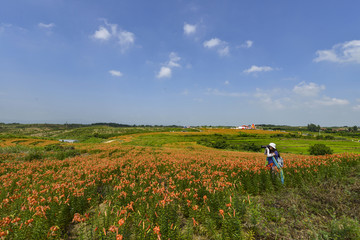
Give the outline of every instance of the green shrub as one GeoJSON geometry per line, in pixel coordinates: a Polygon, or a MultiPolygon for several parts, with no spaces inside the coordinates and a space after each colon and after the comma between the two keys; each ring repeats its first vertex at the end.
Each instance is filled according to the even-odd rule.
{"type": "Polygon", "coordinates": [[[332,135],[326,135],[325,138],[327,140],[333,140],[336,138],[332,135]]]}
{"type": "Polygon", "coordinates": [[[258,145],[252,142],[245,142],[247,143],[243,143],[242,148],[242,150],[253,152],[259,152],[261,149],[262,148],[258,145]]]}
{"type": "Polygon", "coordinates": [[[328,147],[324,144],[316,144],[314,145],[313,145],[309,147],[309,151],[310,155],[321,155],[332,154],[333,152],[330,147],[328,147]]]}
{"type": "Polygon", "coordinates": [[[44,153],[40,151],[35,149],[35,150],[30,151],[24,158],[25,161],[29,161],[38,160],[44,159],[45,157],[44,153]]]}
{"type": "Polygon", "coordinates": [[[214,148],[221,149],[225,149],[229,147],[229,144],[225,141],[227,140],[220,139],[218,140],[216,140],[213,144],[212,142],[212,147],[214,148]]]}

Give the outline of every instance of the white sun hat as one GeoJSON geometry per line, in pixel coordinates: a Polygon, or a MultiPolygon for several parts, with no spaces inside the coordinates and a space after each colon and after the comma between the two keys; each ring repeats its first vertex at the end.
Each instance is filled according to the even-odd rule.
{"type": "Polygon", "coordinates": [[[269,146],[274,147],[272,148],[276,149],[276,144],[274,143],[270,143],[269,146]]]}

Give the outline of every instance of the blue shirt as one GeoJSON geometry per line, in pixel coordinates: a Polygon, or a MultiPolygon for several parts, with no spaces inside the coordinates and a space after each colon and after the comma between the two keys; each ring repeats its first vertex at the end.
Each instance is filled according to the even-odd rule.
{"type": "MultiPolygon", "coordinates": [[[[268,164],[274,163],[272,157],[267,157],[268,164]]],[[[274,153],[276,154],[274,156],[276,160],[278,159],[279,155],[278,151],[276,149],[274,153]]]]}

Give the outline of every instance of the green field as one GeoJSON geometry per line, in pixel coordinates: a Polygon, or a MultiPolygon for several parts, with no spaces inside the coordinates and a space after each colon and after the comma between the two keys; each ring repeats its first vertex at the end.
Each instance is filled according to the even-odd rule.
{"type": "MultiPolygon", "coordinates": [[[[279,151],[283,153],[304,154],[309,154],[308,150],[311,145],[318,144],[324,144],[332,149],[334,153],[360,153],[360,142],[354,140],[343,138],[339,140],[318,140],[315,138],[311,139],[305,138],[291,138],[275,136],[257,135],[243,137],[242,134],[234,135],[224,135],[220,136],[216,135],[185,135],[176,135],[168,133],[163,133],[159,134],[138,136],[130,142],[125,144],[131,145],[160,147],[166,144],[180,142],[198,142],[204,139],[215,142],[220,138],[225,140],[229,145],[239,145],[241,150],[241,145],[252,144],[259,147],[258,151],[262,151],[260,148],[261,145],[266,145],[272,142],[276,143],[279,151]]],[[[232,150],[229,146],[228,150],[232,150]]]]}
{"type": "MultiPolygon", "coordinates": [[[[208,135],[202,134],[203,128],[199,127],[187,129],[175,126],[168,127],[164,126],[139,126],[133,127],[125,125],[121,127],[115,127],[110,125],[54,124],[0,124],[0,138],[11,137],[39,138],[55,140],[62,139],[75,139],[81,142],[96,143],[107,141],[111,138],[129,135],[147,133],[159,133],[152,135],[140,135],[125,144],[131,145],[160,147],[166,144],[180,142],[196,142],[201,144],[201,140],[207,140],[213,142],[224,139],[229,146],[223,149],[247,151],[246,147],[241,147],[242,145],[251,144],[257,146],[266,145],[271,142],[276,142],[279,151],[284,153],[305,154],[309,154],[308,150],[311,145],[318,144],[324,144],[330,147],[334,153],[343,153],[347,152],[360,153],[360,132],[330,132],[322,133],[306,131],[306,127],[298,127],[276,126],[271,128],[281,130],[281,134],[274,132],[274,134],[252,134],[250,130],[245,133],[241,132],[238,134],[216,134],[208,135]],[[173,133],[182,133],[181,135],[173,133]]],[[[250,151],[261,151],[261,149],[250,149],[250,151]]],[[[268,125],[265,129],[270,128],[268,125]]]]}

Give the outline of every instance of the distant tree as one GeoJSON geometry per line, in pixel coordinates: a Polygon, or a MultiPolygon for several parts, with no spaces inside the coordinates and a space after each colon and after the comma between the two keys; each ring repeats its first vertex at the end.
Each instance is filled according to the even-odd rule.
{"type": "Polygon", "coordinates": [[[332,135],[326,135],[325,138],[327,140],[333,140],[336,138],[332,135]]]}
{"type": "Polygon", "coordinates": [[[320,130],[320,126],[319,125],[311,124],[313,123],[307,125],[308,132],[309,131],[314,132],[318,132],[320,130]]]}
{"type": "Polygon", "coordinates": [[[324,144],[316,144],[314,145],[313,145],[309,147],[309,151],[310,155],[321,155],[332,154],[333,152],[330,147],[329,147],[324,144]]]}
{"type": "Polygon", "coordinates": [[[357,132],[358,131],[358,127],[355,125],[354,127],[350,128],[351,130],[349,131],[357,132]]]}
{"type": "Polygon", "coordinates": [[[326,128],[325,131],[325,133],[333,133],[334,132],[332,128],[326,128]]]}

